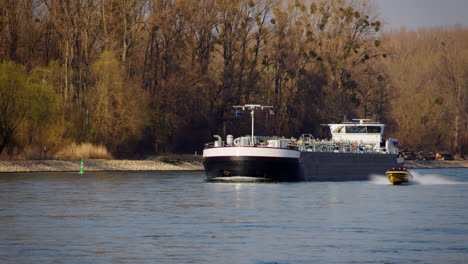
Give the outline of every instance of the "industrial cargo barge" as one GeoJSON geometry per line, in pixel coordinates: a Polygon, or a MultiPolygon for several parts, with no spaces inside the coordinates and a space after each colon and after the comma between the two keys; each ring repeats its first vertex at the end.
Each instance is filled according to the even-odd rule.
{"type": "Polygon", "coordinates": [[[249,104],[243,106],[233,106],[238,109],[250,110],[252,121],[252,130],[251,135],[235,138],[231,135],[227,136],[224,142],[220,136],[215,135],[216,140],[205,145],[203,153],[203,163],[207,179],[226,178],[239,176],[278,181],[334,181],[367,180],[373,174],[383,174],[388,168],[397,167],[403,167],[404,161],[392,139],[384,140],[383,135],[385,125],[366,119],[355,119],[351,122],[344,122],[340,124],[327,124],[332,136],[330,140],[322,140],[316,139],[309,133],[296,138],[254,136],[254,110],[259,109],[271,109],[271,106],[265,106],[249,104]]]}

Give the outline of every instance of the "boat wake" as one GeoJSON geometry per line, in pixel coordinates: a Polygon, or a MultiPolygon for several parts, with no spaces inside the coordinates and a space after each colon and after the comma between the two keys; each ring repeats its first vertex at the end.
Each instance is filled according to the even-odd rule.
{"type": "MultiPolygon", "coordinates": [[[[425,175],[412,171],[410,171],[414,178],[414,179],[410,184],[428,185],[461,184],[468,184],[468,182],[463,182],[451,180],[442,177],[442,176],[435,174],[423,174],[425,175]]],[[[381,174],[372,174],[370,178],[370,181],[374,184],[380,184],[387,185],[391,184],[387,177],[385,175],[381,174]]]]}
{"type": "Polygon", "coordinates": [[[380,174],[372,174],[370,178],[371,183],[376,184],[387,185],[391,184],[386,175],[380,174]]]}
{"type": "Polygon", "coordinates": [[[456,181],[444,178],[442,176],[435,174],[425,174],[423,175],[416,172],[411,172],[414,177],[414,182],[418,184],[425,185],[434,185],[455,184],[467,184],[467,182],[464,182],[456,181]]]}

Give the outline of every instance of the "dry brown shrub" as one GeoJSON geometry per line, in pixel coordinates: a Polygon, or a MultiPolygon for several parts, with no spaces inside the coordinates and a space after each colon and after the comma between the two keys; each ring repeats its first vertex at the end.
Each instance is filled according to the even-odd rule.
{"type": "Polygon", "coordinates": [[[69,145],[62,148],[61,150],[54,154],[54,158],[58,159],[73,160],[82,158],[85,159],[112,159],[112,157],[105,146],[100,145],[96,145],[89,143],[81,143],[79,144],[73,143],[69,145]]]}
{"type": "Polygon", "coordinates": [[[41,147],[37,146],[27,146],[23,148],[15,147],[8,147],[3,150],[0,156],[0,160],[35,160],[46,159],[50,157],[46,156],[41,147]]]}

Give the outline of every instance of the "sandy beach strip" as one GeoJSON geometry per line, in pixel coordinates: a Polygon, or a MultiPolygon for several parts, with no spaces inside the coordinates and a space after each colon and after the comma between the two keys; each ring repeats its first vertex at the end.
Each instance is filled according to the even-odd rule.
{"type": "MultiPolygon", "coordinates": [[[[168,163],[156,160],[84,160],[84,171],[164,171],[186,171],[203,170],[202,162],[186,162],[168,163]]],[[[0,172],[76,172],[80,171],[81,161],[46,160],[29,160],[27,161],[0,161],[0,172]]]]}
{"type": "Polygon", "coordinates": [[[432,160],[428,161],[418,160],[407,160],[409,161],[405,161],[405,167],[410,169],[413,168],[413,169],[418,168],[468,168],[468,160],[432,160]]]}

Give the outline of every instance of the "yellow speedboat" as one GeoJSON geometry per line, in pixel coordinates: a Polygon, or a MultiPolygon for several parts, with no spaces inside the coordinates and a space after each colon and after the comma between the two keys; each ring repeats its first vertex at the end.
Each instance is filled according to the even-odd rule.
{"type": "Polygon", "coordinates": [[[386,174],[388,178],[394,185],[405,184],[410,182],[413,181],[413,175],[408,171],[404,168],[400,168],[396,169],[393,168],[393,169],[386,172],[386,174]]]}

